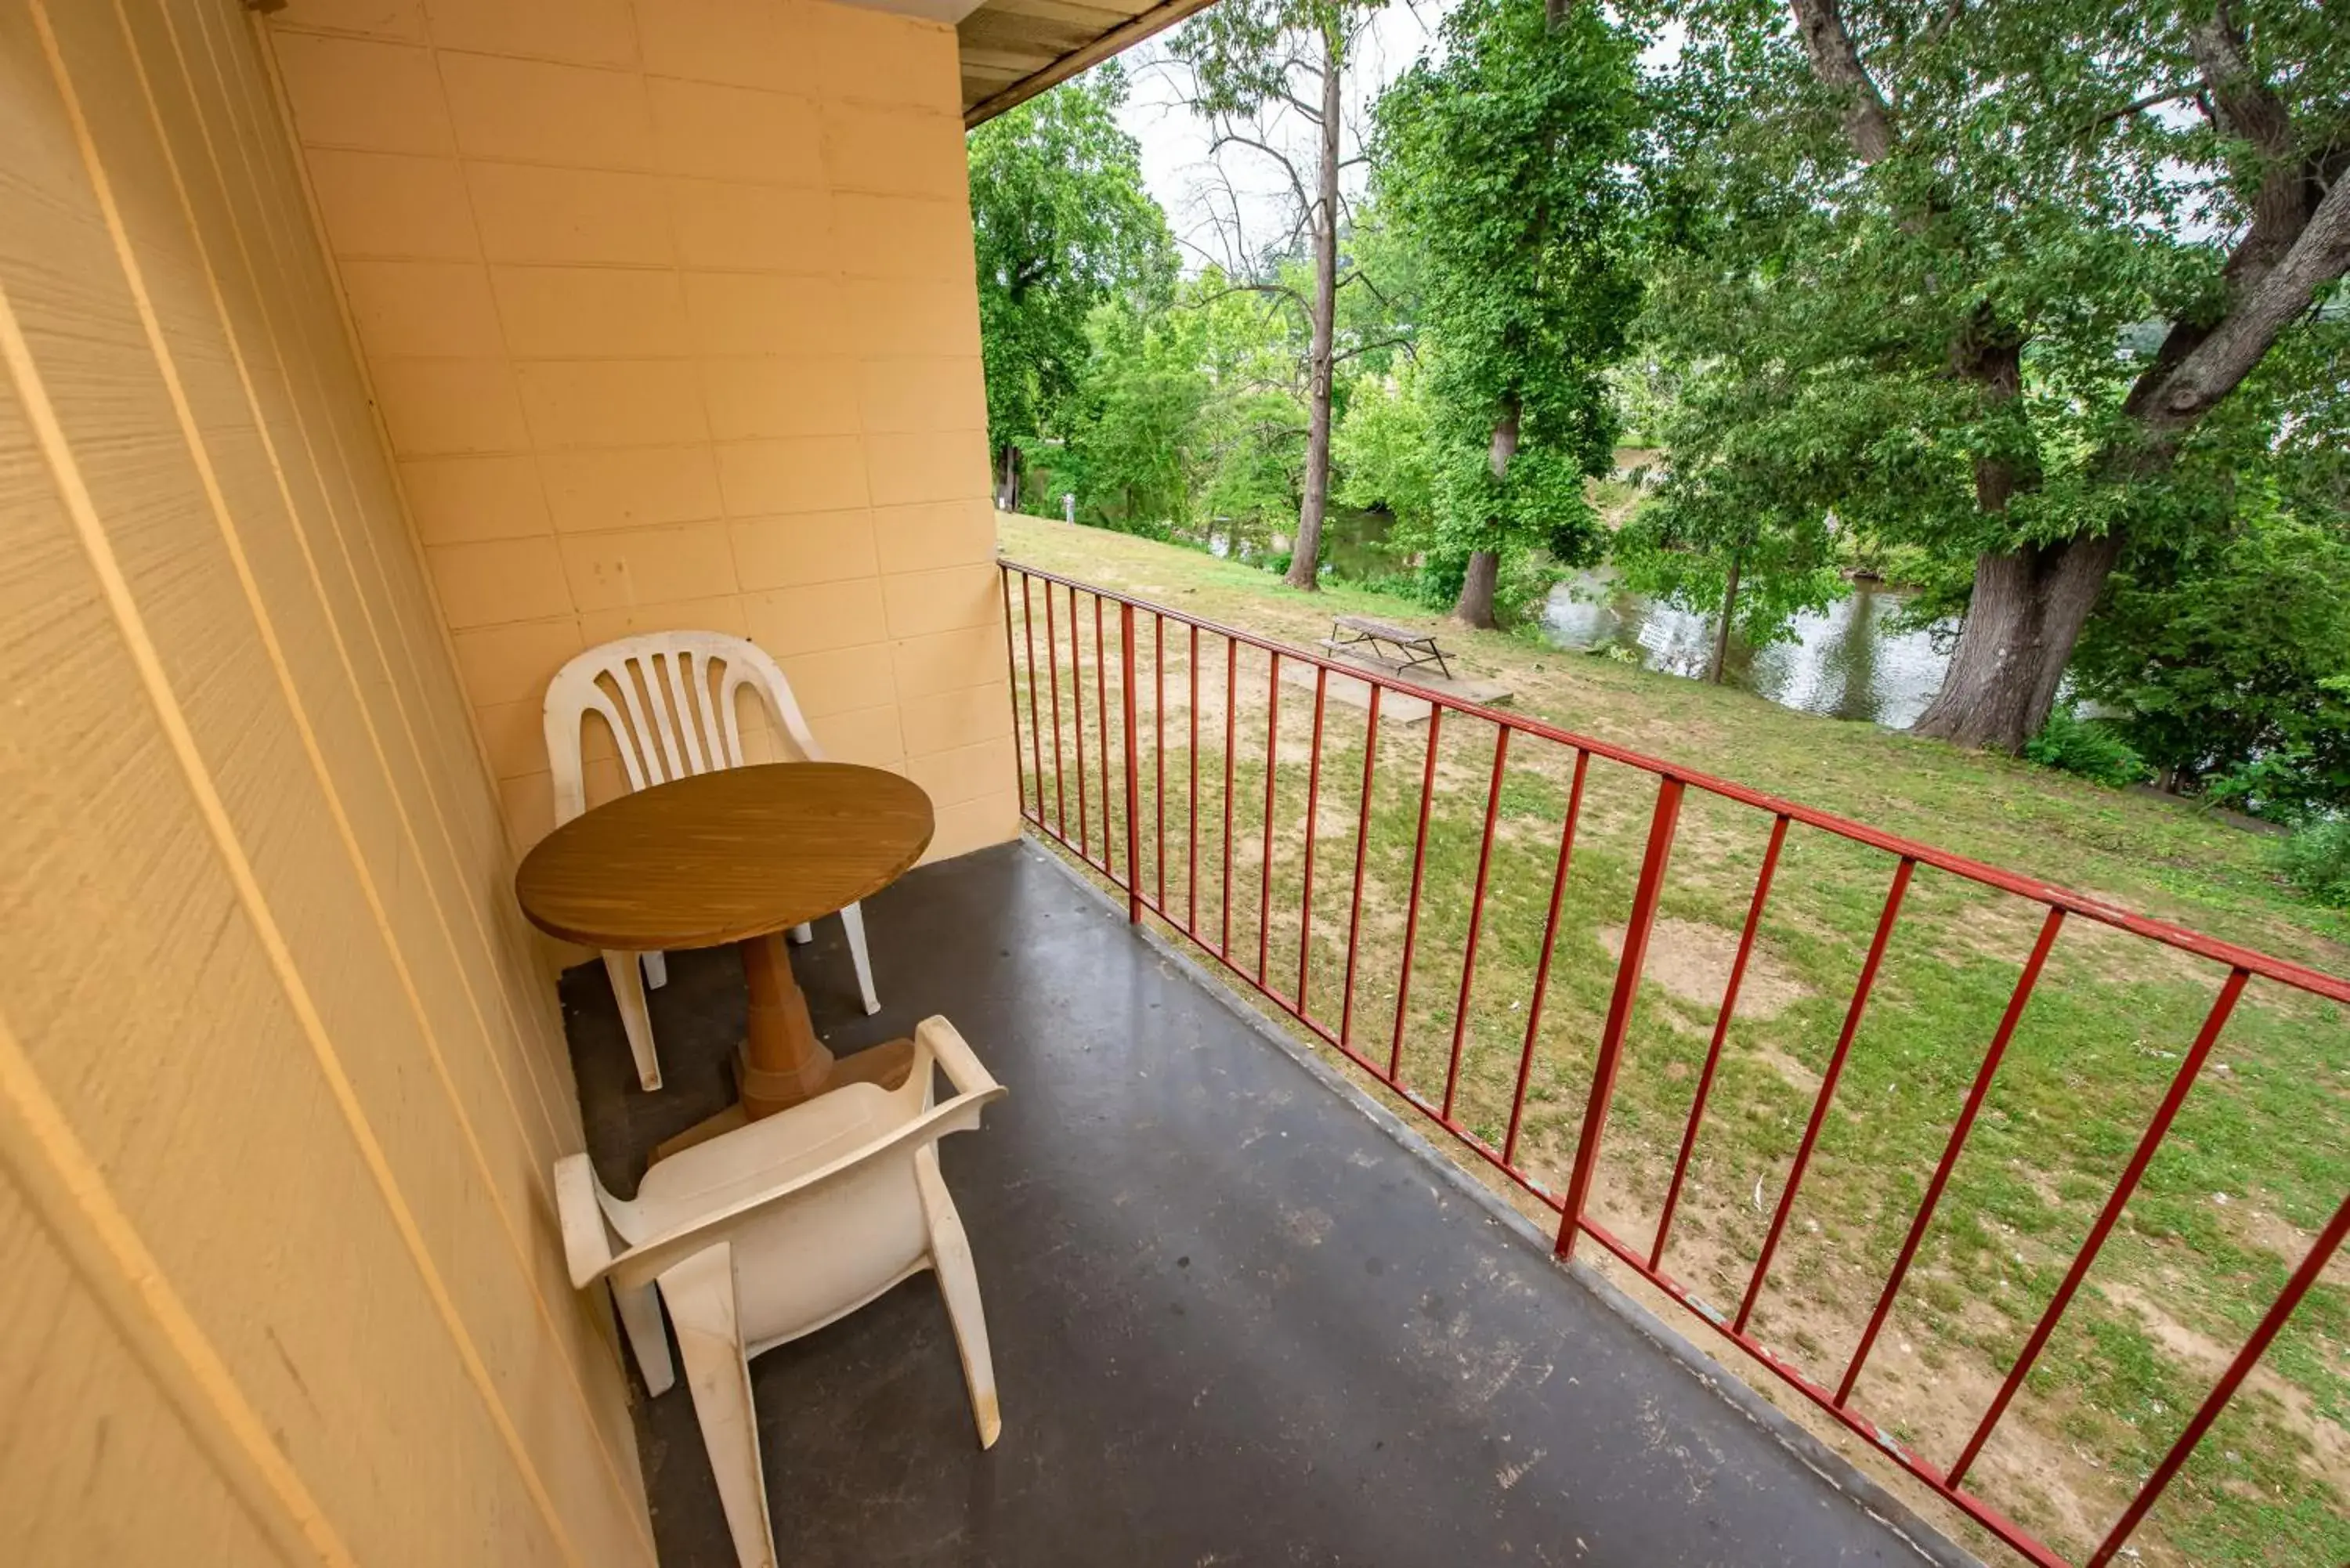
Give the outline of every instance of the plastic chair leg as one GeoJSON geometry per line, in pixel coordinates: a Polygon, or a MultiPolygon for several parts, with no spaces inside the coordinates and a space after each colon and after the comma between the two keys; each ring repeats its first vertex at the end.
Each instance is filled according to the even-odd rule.
{"type": "Polygon", "coordinates": [[[737,1315],[730,1245],[723,1241],[671,1267],[660,1277],[660,1287],[675,1326],[695,1409],[741,1568],[777,1568],[772,1525],[761,1462],[752,1388],[737,1315]]]}
{"type": "Polygon", "coordinates": [[[607,950],[602,955],[643,1090],[651,1091],[660,1089],[662,1081],[638,954],[607,950]]]}
{"type": "Polygon", "coordinates": [[[643,969],[646,985],[650,989],[660,989],[668,983],[668,975],[665,953],[657,950],[645,952],[639,955],[643,969]]]}
{"type": "Polygon", "coordinates": [[[879,1012],[880,1004],[875,989],[860,904],[851,903],[840,911],[847,937],[865,1012],[869,1015],[879,1012]]]}
{"type": "Polygon", "coordinates": [[[915,1158],[916,1174],[930,1232],[931,1259],[957,1343],[981,1448],[992,1448],[1000,1437],[1003,1422],[973,1259],[964,1230],[938,1168],[935,1145],[920,1149],[915,1158]]]}
{"type": "Polygon", "coordinates": [[[616,1307],[650,1393],[658,1396],[667,1392],[675,1384],[675,1371],[663,1323],[657,1287],[651,1282],[631,1291],[614,1284],[612,1290],[616,1307]]]}

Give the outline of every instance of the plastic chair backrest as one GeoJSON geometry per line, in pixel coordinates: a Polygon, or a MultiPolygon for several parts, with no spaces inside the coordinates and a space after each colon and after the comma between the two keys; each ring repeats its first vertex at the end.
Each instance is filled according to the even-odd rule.
{"type": "Polygon", "coordinates": [[[629,791],[743,763],[736,696],[746,686],[764,699],[793,746],[806,761],[823,758],[780,668],[767,652],[743,639],[712,631],[683,630],[644,634],[598,645],[569,659],[549,683],[544,707],[544,726],[559,825],[586,810],[583,730],[588,713],[599,713],[611,729],[629,791]]]}

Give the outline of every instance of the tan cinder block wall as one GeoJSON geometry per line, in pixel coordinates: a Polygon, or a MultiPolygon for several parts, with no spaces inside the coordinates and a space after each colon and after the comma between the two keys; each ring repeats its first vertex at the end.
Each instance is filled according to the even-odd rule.
{"type": "MultiPolygon", "coordinates": [[[[1018,825],[993,539],[955,36],[941,25],[806,0],[295,0],[271,25],[299,137],[473,707],[517,843],[527,846],[552,824],[539,707],[547,679],[580,649],[635,631],[702,627],[752,638],[779,658],[827,755],[902,770],[931,793],[940,814],[933,858],[1012,837],[1018,825]]],[[[589,768],[591,801],[619,787],[609,755],[589,768]]]]}
{"type": "Polygon", "coordinates": [[[581,1141],[558,1019],[515,914],[499,810],[362,388],[255,35],[233,0],[6,0],[0,4],[0,940],[10,958],[0,996],[0,1561],[51,1568],[386,1564],[651,1568],[653,1558],[619,1363],[595,1304],[568,1286],[553,1228],[549,1162],[581,1141]]]}

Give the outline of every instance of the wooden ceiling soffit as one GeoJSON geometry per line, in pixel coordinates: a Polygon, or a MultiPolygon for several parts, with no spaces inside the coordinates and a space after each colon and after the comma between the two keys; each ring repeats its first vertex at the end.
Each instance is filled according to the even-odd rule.
{"type": "Polygon", "coordinates": [[[1213,0],[1165,0],[1137,14],[1117,5],[1088,5],[1071,0],[990,0],[959,23],[965,126],[972,128],[1148,38],[1211,4],[1213,0]]]}

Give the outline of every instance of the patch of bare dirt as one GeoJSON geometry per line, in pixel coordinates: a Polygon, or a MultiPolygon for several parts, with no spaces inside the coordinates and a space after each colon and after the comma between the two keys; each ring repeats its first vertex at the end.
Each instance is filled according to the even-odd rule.
{"type": "MultiPolygon", "coordinates": [[[[2350,1433],[2320,1414],[2307,1392],[2279,1376],[2264,1365],[2256,1365],[2246,1380],[2246,1387],[2272,1397],[2286,1412],[2290,1428],[2310,1438],[2310,1450],[2298,1458],[2302,1469],[2341,1492],[2350,1495],[2350,1433]]],[[[2134,1285],[2112,1282],[2097,1287],[2106,1298],[2133,1314],[2163,1349],[2195,1369],[2201,1377],[2217,1380],[2238,1349],[2178,1321],[2147,1293],[2134,1285]]]]}
{"type": "MultiPolygon", "coordinates": [[[[1738,950],[1738,934],[1713,925],[1669,918],[1657,919],[1651,929],[1643,975],[1678,999],[1710,1009],[1718,1009],[1738,950]]],[[[1736,1003],[1737,1017],[1760,1020],[1773,1017],[1810,992],[1759,940],[1750,955],[1736,1003]]],[[[1602,928],[1596,937],[1612,959],[1621,961],[1626,929],[1620,925],[1602,928]]]]}

